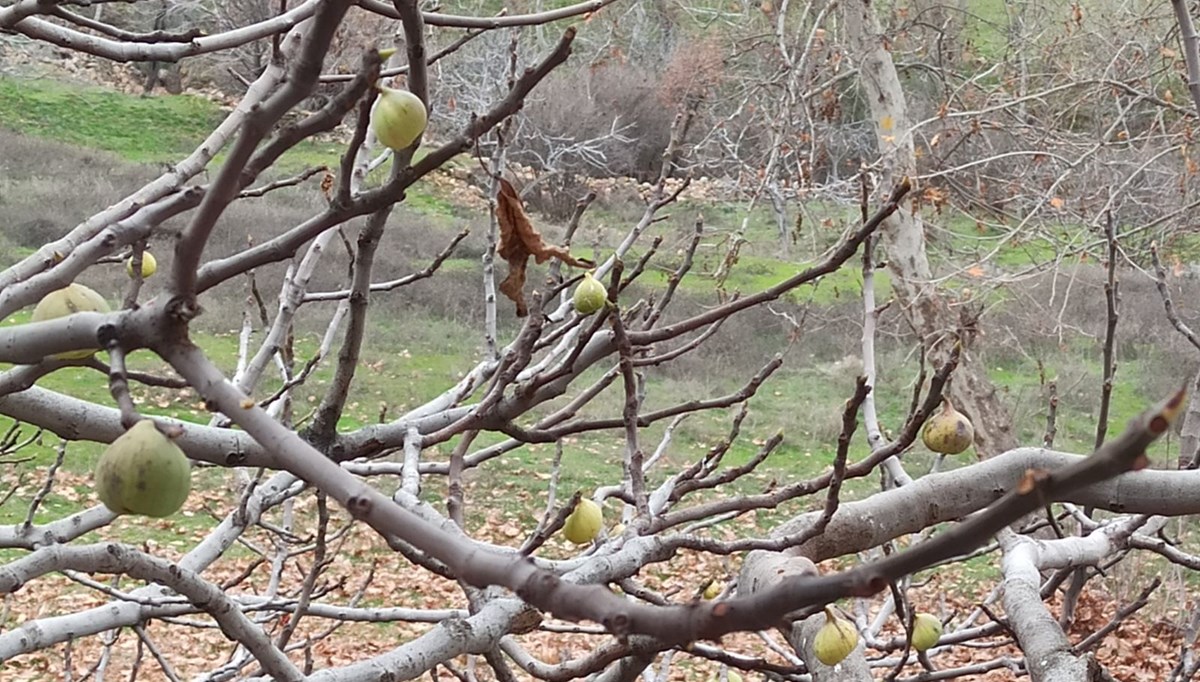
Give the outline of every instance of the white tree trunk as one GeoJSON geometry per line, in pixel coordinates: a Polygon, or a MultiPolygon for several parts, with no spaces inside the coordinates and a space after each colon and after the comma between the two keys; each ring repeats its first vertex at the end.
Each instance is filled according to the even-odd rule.
{"type": "MultiPolygon", "coordinates": [[[[887,192],[903,176],[916,177],[916,160],[904,93],[878,18],[869,0],[847,0],[842,6],[848,42],[860,70],[859,81],[867,95],[881,160],[880,186],[887,192]]],[[[901,207],[883,223],[882,242],[887,253],[893,291],[913,325],[922,334],[935,362],[940,362],[959,338],[956,332],[960,322],[931,283],[932,275],[926,251],[924,226],[920,217],[901,207]]],[[[975,426],[977,448],[982,455],[991,456],[1015,447],[1007,411],[1001,403],[982,366],[972,354],[964,351],[964,359],[951,386],[951,396],[956,406],[971,418],[975,426]]],[[[971,339],[962,338],[965,347],[971,339]]]]}

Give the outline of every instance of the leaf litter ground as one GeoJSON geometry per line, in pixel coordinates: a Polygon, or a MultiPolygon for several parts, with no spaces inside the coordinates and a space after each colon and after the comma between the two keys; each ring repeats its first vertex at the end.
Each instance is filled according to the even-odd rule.
{"type": "MultiPolygon", "coordinates": [[[[361,607],[465,608],[465,599],[457,584],[410,565],[392,552],[370,529],[356,527],[337,540],[335,555],[317,587],[324,603],[355,604],[361,607]]],[[[1165,679],[1178,655],[1181,638],[1177,625],[1187,596],[1168,581],[1152,604],[1125,622],[1094,651],[1098,659],[1119,680],[1165,679]]],[[[307,655],[315,669],[345,665],[388,651],[427,632],[433,625],[349,623],[336,627],[335,621],[310,616],[303,618],[291,642],[300,644],[312,637],[311,647],[290,652],[294,661],[303,667],[307,655]]],[[[99,661],[106,642],[111,644],[106,663],[106,679],[127,679],[138,655],[139,641],[135,632],[124,630],[120,633],[89,637],[4,662],[2,679],[17,682],[82,678],[99,661]]],[[[193,516],[159,520],[128,517],[86,539],[130,542],[157,556],[176,560],[203,536],[230,504],[217,485],[197,493],[187,505],[193,516]]],[[[155,621],[145,632],[184,680],[223,664],[232,646],[205,615],[192,615],[171,622],[155,621]]],[[[3,631],[9,631],[29,620],[103,606],[109,598],[56,573],[33,581],[3,600],[3,631]]],[[[675,602],[693,601],[709,578],[724,580],[736,574],[737,564],[685,550],[667,563],[645,567],[637,580],[675,602]]],[[[955,624],[987,596],[993,582],[981,581],[955,565],[925,576],[908,594],[918,610],[955,615],[955,624]]],[[[541,502],[530,497],[525,507],[495,508],[468,520],[469,530],[478,539],[514,547],[535,524],[541,502]]],[[[270,586],[270,561],[256,565],[256,553],[239,545],[204,573],[207,579],[224,584],[245,578],[226,590],[230,596],[262,595],[270,586]]],[[[516,637],[535,657],[551,665],[582,656],[611,639],[605,635],[538,631],[516,637]]],[[[1080,601],[1070,639],[1075,643],[1107,624],[1123,599],[1111,592],[1115,578],[1092,580],[1080,601]]],[[[972,647],[957,647],[933,658],[937,668],[949,668],[1008,656],[1016,660],[1021,654],[1003,633],[972,647]]],[[[788,662],[753,633],[725,637],[720,644],[731,652],[759,656],[782,666],[788,662]]],[[[675,656],[671,680],[711,680],[719,668],[717,664],[684,654],[675,656]]],[[[288,560],[277,593],[286,598],[295,597],[310,566],[311,554],[303,554],[288,560]]],[[[710,531],[728,539],[760,530],[751,515],[710,531]]],[[[248,545],[270,552],[277,538],[257,527],[244,536],[248,545]]],[[[254,612],[272,637],[290,617],[279,613],[254,612]]],[[[150,652],[142,650],[140,679],[159,679],[162,674],[150,652]]],[[[567,557],[577,549],[556,537],[542,551],[547,556],[567,557]]],[[[313,519],[314,497],[305,495],[295,501],[296,519],[313,519]]],[[[73,491],[88,485],[87,475],[64,473],[58,487],[73,491]]],[[[470,662],[463,657],[451,663],[463,668],[473,666],[478,679],[490,679],[490,672],[481,660],[470,662]]],[[[1013,671],[1002,669],[959,679],[1014,680],[1013,671]]],[[[126,593],[139,585],[100,575],[90,577],[126,593]]],[[[346,524],[346,514],[334,509],[330,533],[346,524]]],[[[294,530],[301,542],[311,542],[313,527],[299,527],[294,530]]],[[[468,493],[486,494],[487,484],[476,482],[468,493]]],[[[891,636],[900,632],[894,617],[883,634],[891,636]]],[[[920,672],[915,664],[904,671],[906,676],[920,672]]],[[[455,679],[442,670],[440,678],[455,679]]],[[[878,679],[889,671],[879,668],[878,679]]]]}

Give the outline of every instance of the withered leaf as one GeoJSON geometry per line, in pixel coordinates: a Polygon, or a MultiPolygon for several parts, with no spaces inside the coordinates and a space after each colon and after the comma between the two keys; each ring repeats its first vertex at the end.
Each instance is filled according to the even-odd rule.
{"type": "Polygon", "coordinates": [[[320,184],[320,189],[327,201],[332,201],[332,192],[335,180],[335,175],[328,170],[325,170],[320,184]]]}
{"type": "Polygon", "coordinates": [[[529,313],[523,293],[528,258],[531,254],[539,264],[554,257],[569,265],[580,267],[590,267],[594,265],[590,260],[574,258],[566,248],[546,243],[525,213],[520,197],[511,183],[501,177],[497,209],[497,217],[500,228],[499,255],[509,264],[508,276],[498,285],[501,292],[516,304],[517,317],[525,317],[529,313]]]}

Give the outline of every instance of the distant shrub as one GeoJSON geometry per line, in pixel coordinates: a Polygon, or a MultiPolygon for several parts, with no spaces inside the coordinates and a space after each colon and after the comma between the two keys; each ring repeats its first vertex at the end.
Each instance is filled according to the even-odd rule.
{"type": "Polygon", "coordinates": [[[629,176],[645,180],[657,174],[661,161],[660,157],[668,139],[673,112],[663,106],[658,96],[659,75],[615,56],[571,73],[557,71],[539,90],[538,97],[530,101],[525,108],[526,124],[519,142],[522,149],[515,155],[521,161],[538,167],[556,153],[556,147],[569,146],[576,142],[603,138],[614,130],[614,122],[630,142],[611,137],[588,149],[560,155],[553,169],[569,173],[629,176]]]}

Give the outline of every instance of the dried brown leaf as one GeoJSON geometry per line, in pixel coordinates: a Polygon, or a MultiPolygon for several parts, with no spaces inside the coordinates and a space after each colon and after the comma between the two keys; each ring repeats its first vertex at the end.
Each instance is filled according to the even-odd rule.
{"type": "Polygon", "coordinates": [[[499,254],[509,265],[509,273],[499,286],[501,292],[516,304],[518,318],[526,316],[528,311],[523,293],[528,259],[532,254],[539,265],[552,257],[575,267],[590,267],[594,265],[590,260],[574,258],[566,248],[546,243],[526,214],[520,198],[514,187],[506,179],[500,179],[500,191],[498,196],[497,215],[500,231],[499,254]]]}
{"type": "Polygon", "coordinates": [[[327,201],[332,201],[332,191],[334,186],[335,178],[334,174],[327,170],[326,170],[323,175],[320,185],[320,189],[327,201]]]}

